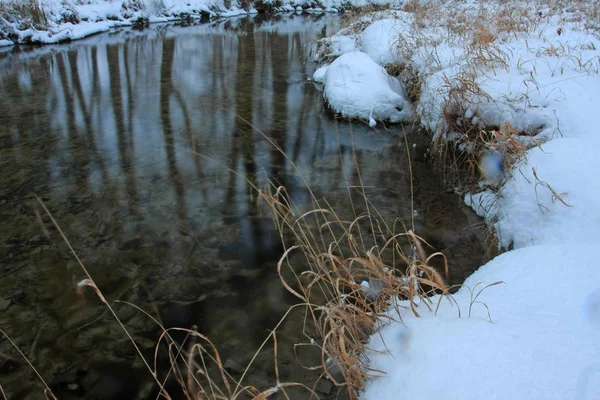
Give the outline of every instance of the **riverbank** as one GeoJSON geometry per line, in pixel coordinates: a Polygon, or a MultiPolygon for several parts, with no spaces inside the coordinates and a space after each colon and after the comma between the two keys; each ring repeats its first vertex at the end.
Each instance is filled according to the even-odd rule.
{"type": "Polygon", "coordinates": [[[52,44],[76,40],[96,34],[108,31],[112,28],[127,26],[143,27],[150,23],[222,18],[256,13],[264,11],[273,12],[300,12],[314,13],[337,12],[347,7],[372,5],[376,6],[389,5],[394,1],[373,1],[355,0],[351,1],[331,0],[324,2],[309,0],[262,0],[256,1],[206,0],[4,0],[0,2],[0,47],[22,44],[52,44]]]}
{"type": "Polygon", "coordinates": [[[600,371],[596,363],[600,347],[600,273],[594,260],[600,234],[599,182],[600,118],[600,29],[598,5],[584,1],[552,4],[511,2],[411,2],[401,11],[371,13],[334,35],[319,42],[320,58],[325,65],[313,78],[323,83],[326,100],[335,113],[366,120],[372,127],[393,120],[400,100],[410,102],[413,121],[432,133],[431,152],[441,159],[454,150],[461,151],[464,163],[483,172],[483,178],[465,194],[465,202],[484,217],[505,253],[478,269],[450,299],[432,298],[432,310],[420,301],[417,318],[406,301],[389,314],[395,320],[373,335],[368,345],[369,368],[386,372],[368,382],[362,399],[459,399],[542,398],[546,399],[591,398],[600,391],[600,371]],[[380,91],[371,104],[362,108],[355,106],[383,85],[390,96],[380,91]],[[394,76],[403,84],[397,90],[394,76]]]}

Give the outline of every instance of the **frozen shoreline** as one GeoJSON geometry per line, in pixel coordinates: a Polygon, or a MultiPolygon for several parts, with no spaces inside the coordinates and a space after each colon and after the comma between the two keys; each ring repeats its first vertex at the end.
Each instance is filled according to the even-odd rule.
{"type": "MultiPolygon", "coordinates": [[[[24,44],[53,44],[81,39],[96,34],[108,31],[113,28],[174,21],[224,18],[258,13],[261,9],[278,13],[295,12],[318,13],[334,13],[349,6],[364,6],[372,4],[382,5],[393,3],[393,1],[354,0],[349,2],[338,0],[330,0],[323,2],[308,0],[263,1],[247,5],[243,2],[219,0],[61,0],[38,0],[43,13],[44,27],[40,28],[34,19],[14,12],[3,15],[0,8],[0,47],[24,44]]],[[[5,6],[10,9],[10,2],[5,6]]]]}
{"type": "MultiPolygon", "coordinates": [[[[362,400],[423,399],[584,399],[600,392],[600,370],[596,364],[600,348],[600,272],[592,257],[600,248],[599,161],[600,143],[600,25],[592,3],[580,2],[552,9],[542,2],[525,6],[517,2],[473,2],[439,1],[419,3],[410,11],[372,13],[320,43],[320,58],[328,66],[348,54],[363,54],[381,66],[399,70],[405,93],[418,92],[413,117],[432,134],[436,143],[454,143],[475,158],[490,153],[495,158],[477,159],[488,180],[481,179],[478,190],[465,196],[465,202],[483,216],[506,252],[482,267],[468,279],[452,301],[444,298],[437,313],[419,306],[420,319],[414,315],[406,302],[398,302],[405,312],[390,311],[390,316],[401,323],[391,322],[371,337],[368,347],[369,368],[387,373],[368,382],[362,400]]],[[[313,78],[323,83],[329,106],[338,113],[376,123],[347,101],[338,101],[326,92],[331,90],[327,68],[319,70],[313,78]]],[[[364,68],[362,58],[352,56],[356,63],[346,67],[346,84],[334,83],[350,98],[366,97],[356,80],[364,68]]],[[[379,96],[379,103],[368,108],[389,106],[389,99],[379,96]]],[[[434,311],[439,297],[431,298],[434,311]]]]}

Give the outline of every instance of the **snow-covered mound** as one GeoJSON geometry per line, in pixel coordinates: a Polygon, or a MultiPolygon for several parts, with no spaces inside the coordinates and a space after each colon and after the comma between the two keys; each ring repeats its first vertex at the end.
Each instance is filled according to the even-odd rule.
{"type": "Polygon", "coordinates": [[[569,243],[599,243],[600,227],[600,214],[598,197],[600,193],[600,182],[598,178],[600,146],[600,141],[593,137],[586,140],[571,137],[555,139],[539,148],[534,148],[527,153],[527,159],[516,166],[517,173],[504,186],[500,196],[489,191],[467,196],[466,201],[479,213],[493,223],[503,246],[517,249],[540,243],[562,245],[569,243]]]}
{"type": "MultiPolygon", "coordinates": [[[[403,324],[394,323],[371,337],[369,357],[370,367],[388,374],[370,381],[361,400],[430,400],[438,399],[453,400],[536,399],[553,400],[576,399],[596,399],[600,391],[600,367],[597,360],[600,349],[600,268],[580,268],[597,264],[597,256],[600,246],[562,246],[545,245],[530,247],[503,254],[472,275],[454,298],[459,306],[444,300],[437,315],[420,306],[421,319],[407,312],[402,315],[403,324]],[[489,284],[500,281],[505,282],[485,289],[481,282],[489,284]],[[473,302],[474,296],[482,289],[481,295],[473,302]]],[[[434,298],[434,309],[438,298],[434,298]]]]}
{"type": "Polygon", "coordinates": [[[406,121],[412,116],[410,105],[406,99],[399,82],[394,78],[388,75],[384,68],[377,64],[366,54],[356,51],[345,54],[338,58],[324,70],[320,69],[314,74],[314,79],[318,81],[322,79],[324,86],[324,95],[330,107],[342,116],[359,118],[368,121],[373,120],[397,122],[406,121]]]}
{"type": "Polygon", "coordinates": [[[395,18],[389,18],[380,20],[373,23],[366,28],[362,34],[362,51],[369,55],[374,61],[383,66],[401,61],[403,61],[401,50],[399,48],[403,42],[402,33],[408,33],[410,30],[410,25],[413,21],[412,14],[399,12],[395,14],[395,18]]]}

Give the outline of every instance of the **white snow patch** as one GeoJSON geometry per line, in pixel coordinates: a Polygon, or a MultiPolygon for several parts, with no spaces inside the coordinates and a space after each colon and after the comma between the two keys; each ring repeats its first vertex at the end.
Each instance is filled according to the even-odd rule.
{"type": "Polygon", "coordinates": [[[392,122],[399,122],[408,120],[411,116],[411,110],[410,105],[404,96],[399,83],[395,78],[389,76],[385,70],[364,53],[356,51],[345,54],[335,60],[326,70],[324,82],[324,95],[332,109],[346,117],[354,117],[367,120],[371,117],[376,120],[388,120],[392,122]]]}
{"type": "Polygon", "coordinates": [[[413,20],[412,15],[407,13],[398,13],[397,18],[380,20],[375,22],[366,28],[362,34],[362,51],[369,55],[374,61],[383,66],[403,60],[399,48],[402,42],[402,34],[410,31],[410,25],[413,20]]]}
{"type": "Polygon", "coordinates": [[[597,243],[600,232],[600,215],[598,195],[600,194],[600,182],[598,178],[600,146],[600,141],[575,138],[557,138],[539,148],[534,148],[528,152],[527,159],[515,167],[513,178],[506,183],[495,205],[487,210],[486,217],[491,221],[497,220],[494,225],[499,234],[503,246],[508,247],[511,243],[516,249],[535,244],[550,243],[558,245],[587,242],[597,243]],[[535,177],[533,173],[534,167],[539,181],[535,177]]]}
{"type": "Polygon", "coordinates": [[[327,69],[329,65],[330,64],[325,64],[316,70],[313,75],[313,80],[317,82],[322,83],[324,82],[327,69]]]}

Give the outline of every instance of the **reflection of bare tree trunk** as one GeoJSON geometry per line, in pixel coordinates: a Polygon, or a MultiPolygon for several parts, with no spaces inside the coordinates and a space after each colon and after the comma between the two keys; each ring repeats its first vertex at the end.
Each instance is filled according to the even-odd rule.
{"type": "MultiPolygon", "coordinates": [[[[101,172],[103,184],[106,187],[108,180],[108,176],[105,164],[103,159],[99,153],[96,144],[94,134],[94,128],[90,111],[87,105],[86,100],[81,83],[81,78],[79,70],[75,51],[71,51],[69,54],[69,63],[72,73],[72,81],[75,93],[81,110],[84,123],[84,133],[86,136],[88,149],[101,172]]],[[[90,103],[91,103],[91,99],[87,99],[90,103]]],[[[94,64],[92,68],[96,68],[94,64]]]]}
{"type": "Polygon", "coordinates": [[[224,60],[225,54],[225,49],[224,42],[226,38],[220,36],[216,36],[212,43],[214,44],[213,51],[213,60],[214,65],[213,70],[213,86],[214,90],[213,93],[217,96],[223,96],[223,104],[228,104],[230,103],[227,89],[225,73],[227,71],[224,60]]]}
{"type": "Polygon", "coordinates": [[[175,45],[175,40],[164,38],[162,46],[162,62],[161,69],[160,102],[161,118],[167,156],[169,175],[175,190],[177,205],[177,215],[181,231],[188,232],[188,221],[185,206],[185,190],[181,180],[176,158],[175,143],[171,121],[170,104],[170,99],[173,92],[173,83],[172,76],[175,45]]]}
{"type": "MultiPolygon", "coordinates": [[[[252,122],[254,109],[254,78],[256,58],[255,40],[252,26],[248,21],[244,21],[243,33],[239,36],[237,67],[236,72],[236,93],[235,100],[237,117],[234,126],[234,147],[241,146],[245,176],[249,182],[245,182],[247,189],[246,195],[248,211],[252,217],[257,214],[257,204],[253,199],[255,195],[251,183],[256,187],[256,176],[254,130],[247,122],[252,122]]],[[[252,225],[252,242],[248,244],[254,249],[260,249],[260,242],[261,238],[259,225],[253,220],[252,225]]],[[[235,188],[236,177],[230,174],[230,190],[235,188]]],[[[237,153],[232,161],[231,169],[237,169],[237,153]]]]}
{"type": "MultiPolygon", "coordinates": [[[[287,99],[289,83],[288,50],[288,46],[289,36],[280,36],[274,32],[270,41],[272,44],[270,49],[273,74],[273,90],[274,94],[273,99],[273,119],[271,125],[271,136],[283,151],[285,151],[287,136],[287,123],[288,119],[287,110],[287,99]]],[[[283,176],[281,184],[285,186],[285,158],[284,153],[273,146],[272,153],[272,157],[274,168],[282,172],[283,176]]]]}
{"type": "MultiPolygon", "coordinates": [[[[0,96],[0,108],[4,115],[0,115],[0,176],[8,179],[8,183],[0,187],[0,199],[20,200],[30,196],[31,192],[38,193],[43,189],[37,185],[42,185],[45,192],[49,182],[48,158],[55,153],[46,147],[47,141],[36,140],[33,136],[35,132],[45,132],[51,126],[46,109],[35,103],[30,93],[48,93],[47,83],[50,79],[33,79],[31,90],[24,90],[21,85],[19,77],[19,72],[15,67],[14,71],[5,73],[2,77],[2,90],[0,96]],[[10,176],[26,173],[28,180],[15,180],[13,185],[10,176]],[[25,165],[28,171],[23,171],[25,165]]],[[[43,72],[49,67],[44,61],[40,67],[43,72]]],[[[4,210],[0,210],[0,217],[4,216],[3,211],[7,211],[7,205],[3,204],[4,210]]]]}
{"type": "Polygon", "coordinates": [[[121,79],[119,50],[120,46],[116,45],[107,46],[107,57],[111,86],[110,90],[115,118],[120,159],[121,168],[124,175],[129,206],[129,210],[133,215],[140,216],[139,205],[137,199],[137,183],[135,173],[135,167],[133,159],[132,139],[126,133],[124,121],[122,84],[121,79]]]}
{"type": "MultiPolygon", "coordinates": [[[[305,49],[305,48],[302,44],[302,42],[301,33],[295,33],[293,36],[292,52],[294,53],[296,52],[300,53],[296,56],[296,54],[294,57],[301,60],[305,60],[307,59],[307,55],[305,49]]],[[[308,76],[308,67],[309,63],[302,63],[304,67],[304,76],[308,76]]]]}
{"type": "MultiPolygon", "coordinates": [[[[202,160],[199,155],[200,149],[198,148],[192,127],[192,119],[189,111],[184,99],[179,90],[173,88],[173,93],[175,100],[179,103],[184,119],[186,135],[192,152],[193,152],[194,163],[197,177],[201,182],[204,180],[205,176],[202,166],[202,160]]],[[[205,186],[201,185],[200,189],[205,200],[208,200],[208,194],[205,186]]]]}
{"type": "MultiPolygon", "coordinates": [[[[273,61],[271,56],[271,52],[267,51],[270,44],[268,38],[272,35],[267,32],[261,32],[259,37],[257,55],[256,65],[258,72],[258,76],[265,77],[269,76],[270,69],[272,69],[273,61]]],[[[254,115],[258,116],[261,120],[265,120],[269,116],[267,112],[271,111],[272,104],[267,104],[264,97],[261,96],[259,101],[255,104],[254,115]]],[[[266,83],[262,79],[259,83],[261,92],[265,90],[266,83]]]]}
{"type": "MultiPolygon", "coordinates": [[[[79,134],[76,119],[76,110],[75,103],[69,80],[67,74],[67,59],[71,64],[71,53],[74,58],[74,51],[71,51],[68,59],[66,54],[57,55],[58,70],[65,101],[67,117],[66,121],[69,140],[69,148],[71,155],[75,160],[75,174],[78,188],[83,189],[86,193],[88,189],[88,175],[90,163],[88,148],[83,144],[79,134]]],[[[71,80],[76,80],[73,69],[71,67],[71,80]]]]}
{"type": "Polygon", "coordinates": [[[124,46],[124,62],[125,74],[127,86],[127,96],[128,104],[127,108],[128,122],[128,127],[132,149],[135,143],[133,139],[134,135],[133,121],[134,95],[131,82],[132,78],[131,76],[129,62],[130,64],[129,55],[130,43],[126,42],[124,46]]]}
{"type": "MultiPolygon", "coordinates": [[[[237,117],[235,121],[234,130],[235,137],[241,139],[240,143],[243,149],[243,157],[246,177],[251,180],[255,180],[256,168],[254,159],[255,151],[254,134],[253,129],[247,122],[252,122],[253,116],[254,86],[254,77],[256,57],[255,54],[255,43],[251,25],[248,21],[244,21],[248,28],[239,37],[239,52],[245,52],[238,55],[236,82],[236,111],[237,117]]],[[[248,195],[252,197],[252,188],[249,187],[249,191],[248,195]]]]}
{"type": "MultiPolygon", "coordinates": [[[[92,110],[100,111],[100,85],[99,70],[100,66],[98,60],[98,46],[94,46],[91,52],[92,68],[92,91],[91,98],[90,107],[92,110]]],[[[98,118],[99,130],[102,131],[102,118],[98,118]]]]}

